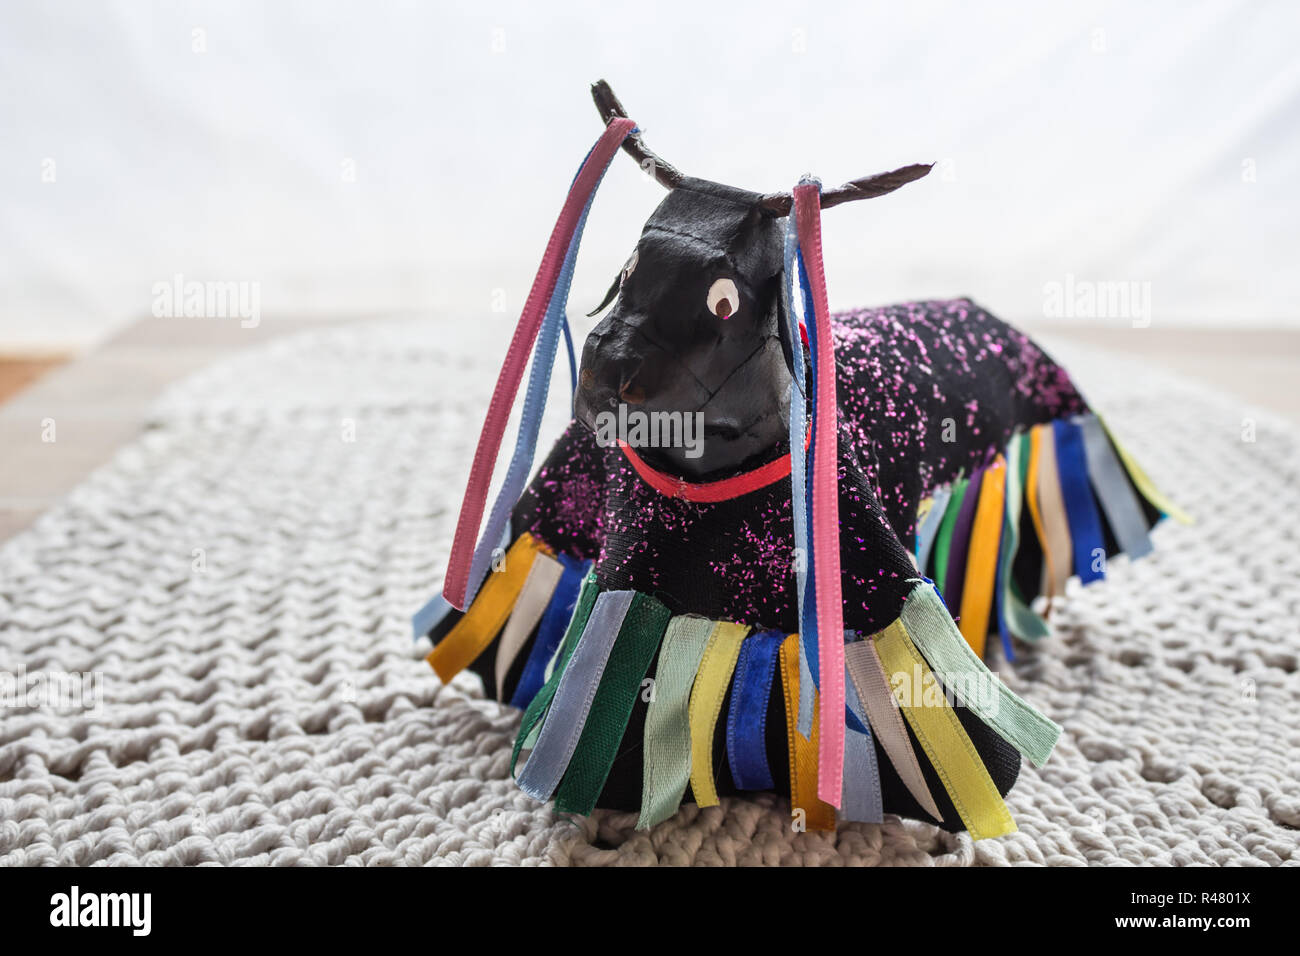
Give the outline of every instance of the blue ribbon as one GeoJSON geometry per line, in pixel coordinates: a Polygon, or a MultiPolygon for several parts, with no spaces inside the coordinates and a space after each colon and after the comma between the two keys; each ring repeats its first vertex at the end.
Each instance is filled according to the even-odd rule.
{"type": "MultiPolygon", "coordinates": [[[[784,271],[783,294],[792,354],[793,378],[791,388],[789,418],[789,439],[791,460],[792,514],[796,554],[802,559],[796,565],[796,586],[798,619],[801,636],[799,643],[800,694],[796,728],[806,738],[810,737],[815,684],[809,660],[807,642],[803,635],[809,612],[808,602],[814,600],[808,589],[813,559],[808,530],[810,513],[806,490],[808,459],[803,445],[807,430],[807,384],[802,341],[793,301],[793,280],[797,261],[801,262],[795,221],[793,216],[788,218],[784,240],[784,271]]],[[[815,605],[811,611],[815,619],[815,605]]]]}
{"type": "Polygon", "coordinates": [[[412,617],[413,638],[417,640],[433,631],[455,608],[439,592],[417,612],[412,617]]]}
{"type": "Polygon", "coordinates": [[[856,822],[879,823],[883,821],[883,802],[874,740],[868,726],[863,706],[846,668],[845,692],[847,710],[854,719],[845,735],[845,746],[841,812],[845,819],[856,822]]]}
{"type": "Polygon", "coordinates": [[[636,592],[630,591],[611,591],[599,595],[578,643],[563,672],[532,751],[517,779],[520,789],[540,802],[549,800],[562,779],[574,754],[609,657],[636,592]]]}
{"type": "Polygon", "coordinates": [[[1095,415],[1086,415],[1081,425],[1091,482],[1102,512],[1122,551],[1135,560],[1151,552],[1152,546],[1148,533],[1147,523],[1131,481],[1116,455],[1100,421],[1095,415]]]}
{"type": "Polygon", "coordinates": [[[576,413],[576,393],[578,385],[578,372],[574,345],[569,322],[565,314],[561,327],[566,347],[571,383],[570,395],[571,393],[570,410],[571,417],[576,413]]]}
{"type": "Polygon", "coordinates": [[[918,572],[924,573],[938,531],[943,519],[952,491],[951,487],[936,489],[932,494],[932,506],[917,533],[917,545],[916,549],[918,572]]]}
{"type": "Polygon", "coordinates": [[[1104,558],[1105,546],[1099,513],[1090,487],[1083,432],[1078,424],[1058,418],[1053,425],[1058,464],[1058,474],[1073,546],[1074,570],[1084,584],[1104,578],[1104,570],[1093,570],[1093,560],[1098,551],[1104,558]]]}
{"type": "Polygon", "coordinates": [[[510,703],[520,709],[525,709],[545,683],[545,670],[562,640],[574,610],[581,585],[591,566],[591,562],[578,560],[560,552],[557,556],[564,568],[539,625],[537,635],[510,703]]]}
{"type": "MultiPolygon", "coordinates": [[[[798,497],[792,495],[795,507],[802,505],[803,516],[802,539],[798,544],[806,555],[806,574],[802,587],[804,599],[800,607],[800,631],[801,655],[806,653],[806,664],[815,687],[819,687],[818,631],[815,587],[809,585],[815,580],[815,557],[810,541],[810,529],[812,522],[812,489],[805,480],[813,471],[815,461],[814,446],[810,441],[803,456],[804,464],[798,497]]],[[[807,377],[806,416],[815,429],[818,413],[816,401],[818,340],[815,321],[806,321],[805,326],[809,340],[810,364],[807,377]]],[[[801,249],[796,245],[796,258],[801,287],[804,316],[815,316],[815,308],[801,249]]],[[[796,449],[804,448],[805,434],[795,435],[791,434],[792,476],[796,449]]],[[[804,722],[801,718],[800,727],[802,733],[804,722]]]]}
{"type": "Polygon", "coordinates": [[[767,631],[749,636],[742,642],[733,680],[730,707],[727,720],[727,750],[730,767],[736,787],[743,790],[764,790],[774,788],[774,783],[766,753],[766,717],[780,646],[786,635],[780,631],[767,631]]]}

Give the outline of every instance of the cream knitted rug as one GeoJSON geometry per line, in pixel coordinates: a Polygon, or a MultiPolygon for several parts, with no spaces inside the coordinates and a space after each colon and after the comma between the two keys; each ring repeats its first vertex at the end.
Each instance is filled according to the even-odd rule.
{"type": "Polygon", "coordinates": [[[149,430],[28,531],[0,546],[0,672],[46,675],[88,671],[102,682],[73,708],[48,699],[0,709],[0,863],[13,864],[365,863],[370,864],[932,864],[1295,863],[1300,861],[1300,490],[1300,432],[1262,413],[1113,358],[1047,342],[1160,485],[1200,520],[1191,528],[1162,524],[1152,558],[1112,564],[1108,581],[1077,592],[1056,617],[1057,636],[999,669],[1011,686],[1067,728],[1054,756],[1042,771],[1026,766],[1009,799],[1020,833],[978,843],[913,822],[842,826],[837,835],[791,833],[784,799],[729,800],[704,812],[691,807],[648,834],[634,832],[635,815],[608,813],[567,821],[521,794],[507,777],[517,713],[483,699],[472,676],[441,689],[409,634],[408,615],[438,587],[473,444],[509,330],[503,322],[477,329],[414,321],[367,324],[279,341],[198,374],[162,399],[149,430]]]}

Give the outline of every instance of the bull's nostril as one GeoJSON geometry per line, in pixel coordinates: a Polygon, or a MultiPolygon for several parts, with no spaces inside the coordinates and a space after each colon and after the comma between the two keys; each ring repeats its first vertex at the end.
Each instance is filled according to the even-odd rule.
{"type": "Polygon", "coordinates": [[[643,388],[634,384],[630,383],[621,388],[620,396],[623,401],[629,404],[642,404],[645,400],[645,393],[643,388]]]}
{"type": "Polygon", "coordinates": [[[594,384],[594,376],[590,368],[586,369],[583,369],[580,375],[580,384],[583,389],[590,390],[594,384]]]}

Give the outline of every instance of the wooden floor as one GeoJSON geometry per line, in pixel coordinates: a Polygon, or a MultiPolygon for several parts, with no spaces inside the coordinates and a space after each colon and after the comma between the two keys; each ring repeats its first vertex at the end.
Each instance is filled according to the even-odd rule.
{"type": "Polygon", "coordinates": [[[56,357],[36,359],[18,358],[6,358],[0,355],[0,404],[22,389],[34,382],[46,373],[67,361],[67,357],[56,357]]]}
{"type": "Polygon", "coordinates": [[[4,393],[0,406],[0,542],[27,526],[141,431],[149,407],[166,386],[221,358],[287,334],[362,320],[355,315],[324,318],[298,319],[264,317],[257,327],[247,330],[238,323],[186,321],[149,318],[137,322],[100,347],[71,361],[13,361],[4,365],[4,393]]]}
{"type": "MultiPolygon", "coordinates": [[[[356,315],[321,319],[265,319],[254,329],[243,329],[236,323],[179,322],[171,319],[143,319],[100,348],[77,359],[0,360],[0,541],[24,528],[140,432],[147,409],[166,385],[220,358],[286,334],[362,319],[356,315]],[[56,440],[50,441],[49,423],[54,422],[56,440]]],[[[1036,330],[1121,353],[1174,371],[1240,397],[1244,404],[1260,405],[1300,423],[1300,332],[1229,330],[1103,329],[1057,325],[1036,330]]]]}

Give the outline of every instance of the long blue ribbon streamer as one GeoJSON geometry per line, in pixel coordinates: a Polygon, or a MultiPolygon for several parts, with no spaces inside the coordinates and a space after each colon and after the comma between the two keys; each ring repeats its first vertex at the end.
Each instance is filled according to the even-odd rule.
{"type": "MultiPolygon", "coordinates": [[[[809,443],[805,454],[804,477],[801,499],[804,518],[802,547],[807,556],[807,572],[803,586],[804,600],[801,606],[800,638],[801,656],[806,655],[806,664],[813,687],[820,687],[816,593],[809,583],[815,579],[816,556],[811,546],[809,532],[812,522],[812,488],[807,484],[806,476],[812,474],[815,462],[814,447],[809,443]]],[[[818,412],[816,404],[818,339],[815,321],[806,321],[810,358],[807,380],[806,417],[815,426],[818,412]]],[[[796,245],[796,258],[801,287],[804,316],[810,317],[816,314],[801,248],[796,245]]],[[[799,728],[806,738],[811,733],[811,696],[806,703],[801,697],[799,728]]],[[[803,447],[804,435],[791,435],[793,465],[795,449],[803,447]]]]}
{"type": "MultiPolygon", "coordinates": [[[[814,465],[814,453],[811,442],[803,452],[808,420],[816,422],[816,358],[819,345],[814,322],[805,322],[811,360],[805,376],[798,326],[792,306],[794,267],[799,271],[803,316],[814,316],[815,307],[794,221],[791,216],[785,236],[785,277],[784,292],[789,319],[795,370],[795,383],[791,390],[790,427],[792,506],[796,547],[804,557],[805,570],[796,576],[799,602],[800,639],[799,645],[800,693],[796,730],[806,738],[810,738],[813,718],[814,691],[820,687],[816,595],[809,583],[814,579],[816,558],[809,539],[812,509],[812,494],[806,480],[814,465]]],[[[867,728],[846,704],[846,722],[849,728],[865,734],[867,728]]]]}
{"type": "MultiPolygon", "coordinates": [[[[816,556],[809,540],[809,530],[813,525],[813,492],[806,480],[803,484],[803,547],[807,554],[807,575],[803,583],[803,604],[800,614],[800,645],[807,647],[807,662],[815,687],[822,685],[818,656],[818,629],[816,625],[816,588],[809,587],[809,581],[815,581],[816,556]]],[[[816,363],[819,345],[815,321],[806,321],[805,326],[809,340],[809,374],[807,378],[807,416],[815,432],[819,412],[816,402],[816,363]]],[[[796,257],[800,271],[800,289],[803,294],[803,316],[815,316],[816,310],[813,301],[813,291],[803,259],[803,250],[796,245],[796,257]]],[[[816,462],[814,447],[810,443],[806,458],[805,475],[811,475],[816,462]]],[[[793,437],[789,441],[798,441],[798,448],[803,446],[803,436],[793,437]]],[[[811,716],[808,723],[811,731],[811,716]]]]}
{"type": "Polygon", "coordinates": [[[567,325],[566,309],[576,258],[588,214],[601,180],[608,169],[608,162],[587,200],[569,246],[540,330],[531,365],[515,448],[502,486],[495,500],[487,523],[473,556],[466,597],[467,602],[472,601],[487,573],[493,550],[497,545],[512,509],[522,494],[535,457],[537,439],[562,329],[567,325]]]}
{"type": "Polygon", "coordinates": [[[784,271],[783,294],[792,354],[793,378],[790,397],[789,420],[789,440],[791,459],[791,499],[796,565],[796,590],[799,628],[802,634],[799,644],[800,693],[796,728],[806,738],[810,737],[815,684],[808,658],[807,642],[802,635],[808,613],[807,604],[811,596],[808,585],[813,557],[808,532],[809,518],[806,493],[807,457],[803,443],[807,430],[807,388],[802,339],[793,299],[793,281],[799,249],[795,221],[793,216],[788,218],[784,241],[784,271]]]}
{"type": "Polygon", "coordinates": [[[574,345],[569,322],[566,314],[561,325],[567,353],[571,384],[570,393],[570,415],[576,414],[576,393],[578,385],[578,372],[574,345]]]}

